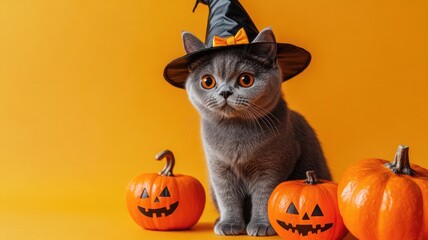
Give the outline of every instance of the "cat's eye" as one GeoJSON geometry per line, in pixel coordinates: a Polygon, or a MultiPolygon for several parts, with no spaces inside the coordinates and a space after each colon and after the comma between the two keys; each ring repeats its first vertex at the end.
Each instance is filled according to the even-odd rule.
{"type": "Polygon", "coordinates": [[[214,77],[210,75],[206,75],[202,77],[201,84],[203,88],[207,89],[211,89],[215,87],[216,83],[216,81],[214,77]]]}
{"type": "Polygon", "coordinates": [[[240,75],[238,79],[238,84],[243,87],[250,87],[252,86],[254,82],[254,78],[251,74],[247,73],[244,73],[240,75]]]}

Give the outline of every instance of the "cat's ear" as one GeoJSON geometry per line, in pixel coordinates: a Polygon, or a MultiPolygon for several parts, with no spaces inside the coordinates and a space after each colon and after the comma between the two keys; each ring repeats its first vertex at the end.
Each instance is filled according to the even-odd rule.
{"type": "Polygon", "coordinates": [[[185,50],[187,54],[195,52],[206,48],[205,44],[192,34],[189,32],[183,31],[182,36],[183,45],[185,50]]]}
{"type": "Polygon", "coordinates": [[[276,40],[273,32],[271,27],[266,27],[268,28],[263,29],[256,37],[253,41],[252,43],[261,42],[267,42],[276,43],[276,40]]]}
{"type": "Polygon", "coordinates": [[[252,52],[258,56],[260,59],[260,57],[264,60],[269,62],[270,64],[275,65],[277,61],[277,46],[275,37],[273,32],[271,28],[270,27],[263,29],[256,37],[252,43],[268,43],[266,44],[255,44],[252,48],[252,52]]]}

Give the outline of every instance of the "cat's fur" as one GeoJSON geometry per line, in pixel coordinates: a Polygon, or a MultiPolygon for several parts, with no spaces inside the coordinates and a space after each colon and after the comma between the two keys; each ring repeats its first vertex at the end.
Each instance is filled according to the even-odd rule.
{"type": "MultiPolygon", "coordinates": [[[[190,100],[200,113],[202,124],[202,137],[208,166],[213,198],[220,213],[220,217],[217,221],[214,228],[215,233],[222,235],[234,235],[246,233],[255,236],[276,234],[267,220],[267,201],[273,189],[282,181],[293,179],[304,179],[306,170],[315,170],[320,178],[331,179],[330,174],[318,140],[313,130],[301,115],[288,109],[281,92],[281,70],[277,63],[276,54],[276,44],[252,44],[246,48],[223,50],[206,55],[189,64],[190,74],[186,82],[186,89],[190,100]],[[241,73],[251,73],[254,77],[254,83],[251,87],[245,88],[238,85],[237,80],[241,73]],[[201,85],[201,79],[208,74],[215,78],[216,84],[213,89],[204,89],[201,85]]],[[[206,48],[201,41],[188,32],[182,34],[185,51],[191,53],[206,48]]],[[[272,30],[267,28],[260,32],[254,42],[276,42],[272,30]]]]}

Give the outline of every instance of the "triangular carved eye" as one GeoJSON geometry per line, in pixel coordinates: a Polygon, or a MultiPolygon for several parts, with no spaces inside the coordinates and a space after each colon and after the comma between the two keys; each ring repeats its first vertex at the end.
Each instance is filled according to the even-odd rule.
{"type": "Polygon", "coordinates": [[[317,204],[314,209],[311,215],[312,216],[324,216],[323,213],[320,208],[318,204],[317,204]]]}
{"type": "Polygon", "coordinates": [[[169,191],[167,187],[166,186],[159,196],[162,197],[170,197],[170,195],[169,191]]]}
{"type": "Polygon", "coordinates": [[[147,191],[144,187],[144,189],[142,193],[141,198],[149,198],[149,196],[147,191]]]}
{"type": "Polygon", "coordinates": [[[287,210],[287,213],[292,214],[299,214],[294,204],[295,203],[291,203],[287,210]]]}

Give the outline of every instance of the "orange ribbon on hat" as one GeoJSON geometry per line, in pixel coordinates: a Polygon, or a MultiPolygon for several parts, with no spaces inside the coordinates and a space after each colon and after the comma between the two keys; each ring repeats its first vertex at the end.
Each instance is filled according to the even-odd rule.
{"type": "Polygon", "coordinates": [[[245,28],[241,28],[236,34],[235,36],[231,36],[226,38],[222,38],[217,36],[214,36],[213,41],[213,47],[226,46],[241,44],[248,44],[249,42],[247,35],[244,29],[245,28]]]}

